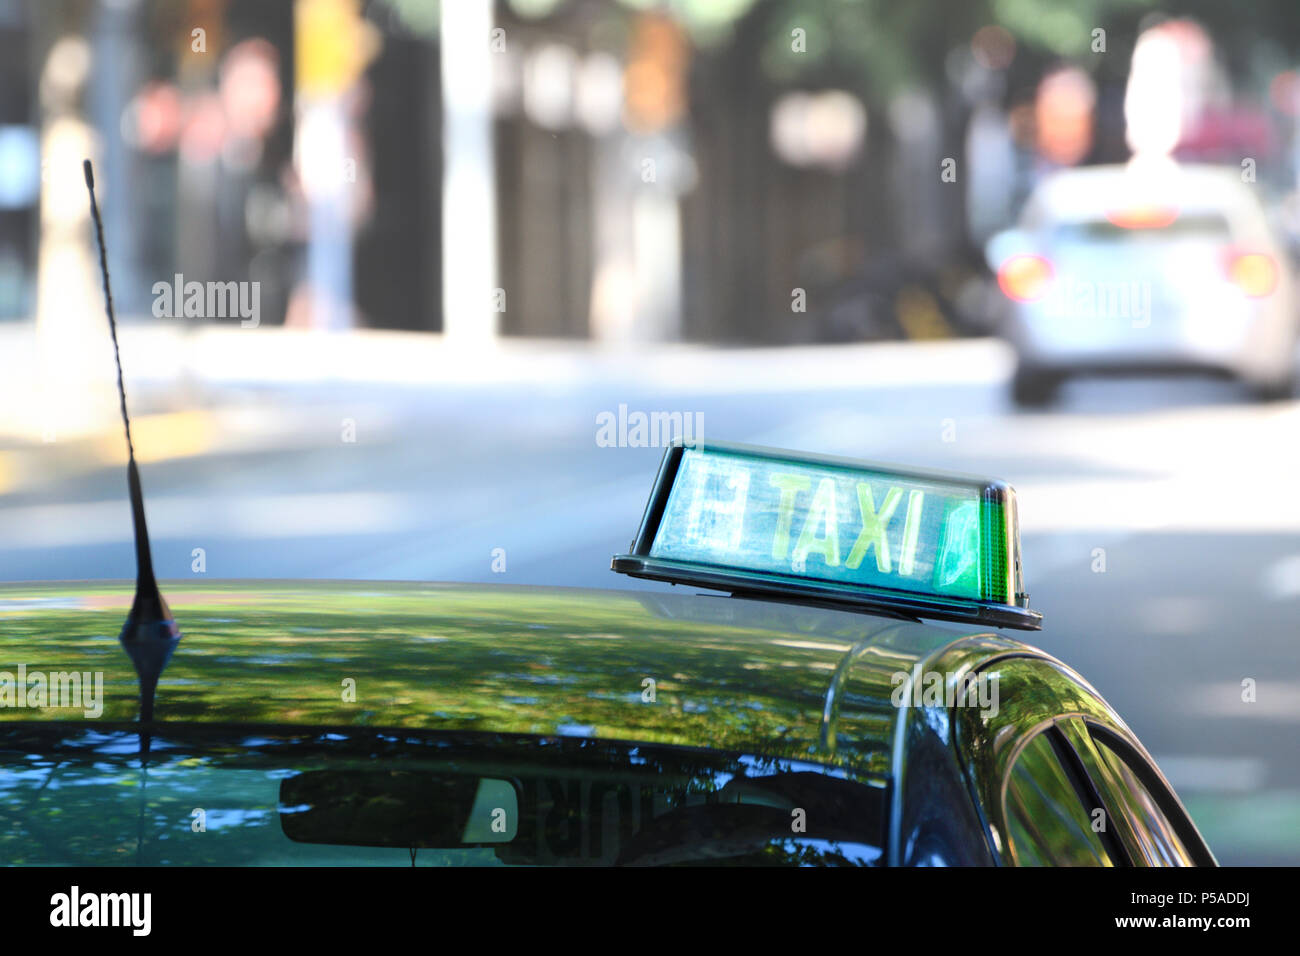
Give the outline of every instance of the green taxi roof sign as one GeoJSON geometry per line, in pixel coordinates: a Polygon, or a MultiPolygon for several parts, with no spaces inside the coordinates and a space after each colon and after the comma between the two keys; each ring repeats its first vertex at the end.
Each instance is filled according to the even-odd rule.
{"type": "Polygon", "coordinates": [[[1003,482],[962,475],[732,444],[677,442],[667,447],[631,553],[613,557],[614,571],[642,578],[882,612],[1032,630],[1041,628],[1041,615],[1029,609],[1022,582],[1015,492],[1003,482]]]}

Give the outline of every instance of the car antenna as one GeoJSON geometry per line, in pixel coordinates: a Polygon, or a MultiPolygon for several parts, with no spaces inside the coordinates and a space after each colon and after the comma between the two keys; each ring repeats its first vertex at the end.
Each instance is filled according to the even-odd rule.
{"type": "Polygon", "coordinates": [[[167,664],[181,637],[181,633],[158,586],[153,567],[140,480],[132,443],[109,278],[102,223],[96,200],[91,162],[87,158],[83,165],[97,241],[106,307],[117,369],[117,382],[128,451],[128,482],[133,522],[137,570],[136,588],[133,603],[119,637],[137,672],[140,689],[140,722],[152,722],[155,692],[159,676],[167,664]]]}

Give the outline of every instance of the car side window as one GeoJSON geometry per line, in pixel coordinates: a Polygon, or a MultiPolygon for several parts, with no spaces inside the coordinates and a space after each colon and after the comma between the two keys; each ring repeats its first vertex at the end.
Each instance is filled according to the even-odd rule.
{"type": "Polygon", "coordinates": [[[1094,733],[1093,739],[1099,754],[1119,784],[1118,790],[1109,801],[1114,812],[1122,812],[1132,829],[1145,864],[1151,866],[1194,866],[1194,860],[1177,834],[1174,826],[1127,760],[1094,733]]]}
{"type": "Polygon", "coordinates": [[[1057,731],[1050,729],[1033,737],[1016,759],[1009,773],[1004,793],[1004,814],[1007,825],[1006,839],[1011,857],[1016,865],[1087,866],[1115,866],[1100,834],[1094,829],[1093,819],[1061,760],[1057,747],[1067,746],[1063,741],[1054,745],[1053,736],[1057,731]]]}

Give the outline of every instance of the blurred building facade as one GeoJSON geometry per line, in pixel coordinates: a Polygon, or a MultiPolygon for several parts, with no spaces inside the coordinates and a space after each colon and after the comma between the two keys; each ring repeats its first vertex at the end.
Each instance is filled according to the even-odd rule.
{"type": "MultiPolygon", "coordinates": [[[[260,325],[443,331],[446,267],[458,283],[471,238],[492,243],[481,272],[484,319],[493,334],[655,341],[795,342],[958,335],[981,331],[982,241],[1009,221],[1038,175],[1062,165],[1126,159],[1125,102],[1137,39],[1154,21],[1128,4],[1102,2],[1052,32],[1029,12],[1007,21],[1004,6],[747,0],[647,4],[614,0],[463,0],[483,5],[490,76],[486,200],[460,201],[444,223],[452,151],[442,49],[448,9],[420,0],[0,0],[0,317],[16,320],[81,304],[39,299],[43,234],[52,178],[79,187],[67,162],[83,145],[99,163],[119,308],[128,315],[160,315],[158,284],[256,283],[260,325]]],[[[1211,25],[1199,35],[1174,28],[1199,60],[1199,110],[1178,132],[1187,155],[1235,164],[1247,154],[1282,191],[1294,188],[1300,152],[1293,64],[1300,19],[1280,6],[1211,25]]],[[[241,313],[189,314],[170,300],[172,322],[249,322],[241,313]]]]}

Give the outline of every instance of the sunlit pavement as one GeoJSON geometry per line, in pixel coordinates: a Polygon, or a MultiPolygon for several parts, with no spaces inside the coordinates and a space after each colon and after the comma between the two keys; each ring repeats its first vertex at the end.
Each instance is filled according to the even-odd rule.
{"type": "MultiPolygon", "coordinates": [[[[521,343],[480,351],[454,350],[432,338],[378,336],[345,342],[233,331],[186,338],[140,330],[123,342],[158,572],[165,578],[191,578],[201,547],[208,577],[320,577],[490,581],[627,588],[655,587],[610,573],[609,556],[628,547],[661,453],[658,447],[603,447],[597,443],[597,415],[657,411],[702,416],[703,436],[980,473],[1005,478],[1018,488],[1028,590],[1046,629],[1028,638],[1077,668],[1124,715],[1176,786],[1223,863],[1300,862],[1300,768],[1295,741],[1300,715],[1300,584],[1299,403],[1253,404],[1235,384],[1199,381],[1083,382],[1067,386],[1060,403],[1043,412],[1017,412],[1005,397],[1011,357],[995,342],[718,351],[680,346],[612,352],[585,345],[521,343]],[[1243,702],[1243,681],[1255,681],[1255,702],[1243,702]]],[[[132,571],[122,443],[109,377],[86,388],[88,415],[46,436],[20,397],[25,366],[9,338],[0,359],[9,386],[0,420],[0,579],[127,577],[132,571]]]]}

